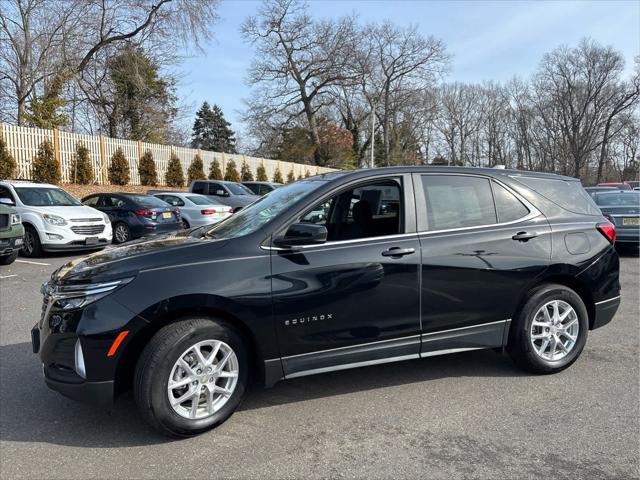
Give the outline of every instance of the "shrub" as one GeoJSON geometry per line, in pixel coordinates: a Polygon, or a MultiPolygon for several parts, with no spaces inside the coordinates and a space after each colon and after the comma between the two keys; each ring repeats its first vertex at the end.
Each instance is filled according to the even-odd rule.
{"type": "Polygon", "coordinates": [[[256,176],[256,180],[259,181],[268,181],[268,179],[264,165],[262,163],[257,167],[256,176]]]}
{"type": "Polygon", "coordinates": [[[61,170],[59,161],[55,157],[52,143],[48,140],[44,140],[40,145],[36,156],[33,163],[32,175],[34,180],[55,184],[60,182],[61,178],[61,170]]]}
{"type": "Polygon", "coordinates": [[[86,185],[92,183],[94,179],[94,171],[90,157],[89,150],[82,142],[78,142],[73,156],[73,160],[71,176],[71,180],[75,183],[86,185]]]}
{"type": "Polygon", "coordinates": [[[226,171],[224,176],[224,180],[228,181],[239,182],[240,180],[240,176],[236,168],[235,162],[232,160],[230,160],[227,165],[226,171]]]}
{"type": "Polygon", "coordinates": [[[243,160],[241,168],[241,180],[244,181],[253,181],[254,179],[251,169],[245,160],[243,160]]]}
{"type": "Polygon", "coordinates": [[[211,180],[221,180],[223,179],[223,175],[221,170],[220,165],[217,159],[214,159],[210,167],[209,174],[208,178],[211,180]]]}
{"type": "Polygon", "coordinates": [[[287,180],[286,178],[287,183],[292,183],[296,181],[294,172],[293,168],[293,166],[287,175],[287,180]]]}
{"type": "Polygon", "coordinates": [[[152,153],[150,150],[146,150],[140,160],[139,165],[139,172],[141,184],[144,186],[156,186],[158,182],[157,179],[157,173],[155,161],[152,153]]]}
{"type": "Polygon", "coordinates": [[[204,166],[203,161],[199,154],[196,154],[190,165],[188,169],[188,181],[189,185],[193,180],[200,180],[206,178],[204,171],[204,166]]]}
{"type": "Polygon", "coordinates": [[[118,148],[112,156],[110,165],[108,171],[109,182],[114,185],[127,185],[130,180],[129,163],[121,148],[118,148]]]}
{"type": "Polygon", "coordinates": [[[284,181],[279,167],[277,167],[274,173],[273,180],[273,182],[278,183],[284,183],[284,181]]]}
{"type": "Polygon", "coordinates": [[[179,158],[176,154],[172,152],[168,165],[165,180],[166,186],[177,187],[183,187],[184,183],[184,176],[182,166],[179,158]]]}
{"type": "Polygon", "coordinates": [[[307,178],[311,176],[310,173],[308,169],[305,169],[305,178],[307,178]]]}
{"type": "Polygon", "coordinates": [[[301,172],[297,178],[298,182],[300,180],[303,180],[304,177],[303,176],[301,172]]]}
{"type": "Polygon", "coordinates": [[[9,179],[14,177],[16,173],[17,166],[17,162],[10,153],[3,138],[0,136],[0,179],[9,179]]]}

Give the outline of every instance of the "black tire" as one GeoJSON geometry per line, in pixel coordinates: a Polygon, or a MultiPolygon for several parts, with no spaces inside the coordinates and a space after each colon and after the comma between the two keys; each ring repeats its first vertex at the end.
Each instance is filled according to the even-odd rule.
{"type": "Polygon", "coordinates": [[[568,367],[577,360],[583,349],[587,340],[589,325],[588,312],[580,296],[573,290],[563,285],[557,284],[545,284],[534,289],[528,294],[529,298],[521,310],[511,324],[507,351],[514,362],[520,367],[529,372],[540,374],[550,374],[558,372],[568,367]],[[558,300],[568,303],[573,309],[577,315],[579,328],[576,341],[571,350],[561,359],[552,361],[544,358],[535,351],[531,341],[532,323],[536,314],[543,305],[554,300],[558,300]]]}
{"type": "Polygon", "coordinates": [[[127,224],[123,222],[117,222],[113,227],[113,244],[119,244],[124,243],[131,240],[131,233],[129,228],[127,224]],[[121,235],[121,238],[117,238],[121,235]]]}
{"type": "Polygon", "coordinates": [[[16,259],[18,255],[18,251],[17,250],[8,255],[0,256],[0,265],[9,265],[13,263],[16,259]]]}
{"type": "Polygon", "coordinates": [[[30,225],[25,225],[25,231],[23,243],[23,246],[21,250],[21,255],[29,258],[38,257],[42,255],[42,247],[39,236],[35,228],[30,225]]]}
{"type": "Polygon", "coordinates": [[[236,410],[244,395],[248,383],[249,373],[248,351],[242,338],[231,326],[221,321],[201,318],[194,318],[176,322],[163,327],[150,341],[144,349],[137,363],[134,382],[134,398],[142,415],[149,424],[164,434],[177,437],[186,437],[196,435],[216,427],[222,423],[236,410]],[[182,353],[197,343],[206,340],[218,340],[224,342],[233,349],[238,361],[238,376],[235,388],[226,402],[219,410],[208,417],[200,419],[187,419],[177,413],[170,404],[167,389],[167,384],[173,367],[182,353]]]}
{"type": "Polygon", "coordinates": [[[190,227],[189,222],[187,220],[183,219],[182,218],[182,223],[183,229],[189,229],[190,227]]]}

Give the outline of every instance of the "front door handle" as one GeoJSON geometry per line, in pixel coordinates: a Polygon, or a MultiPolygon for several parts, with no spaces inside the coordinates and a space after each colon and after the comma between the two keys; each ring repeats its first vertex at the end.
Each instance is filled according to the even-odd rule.
{"type": "Polygon", "coordinates": [[[386,257],[402,257],[402,256],[411,254],[415,253],[415,249],[413,248],[406,248],[392,247],[387,250],[382,252],[382,255],[386,257]]]}
{"type": "Polygon", "coordinates": [[[512,236],[512,239],[515,240],[525,242],[538,236],[538,234],[534,232],[533,233],[527,232],[518,232],[517,234],[512,236]]]}

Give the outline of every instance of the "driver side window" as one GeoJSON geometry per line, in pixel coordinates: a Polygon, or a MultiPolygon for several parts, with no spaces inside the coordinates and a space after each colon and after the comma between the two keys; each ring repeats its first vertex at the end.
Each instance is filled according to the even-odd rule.
{"type": "Polygon", "coordinates": [[[318,204],[304,214],[299,221],[303,223],[312,223],[327,227],[329,241],[336,241],[384,236],[403,233],[404,229],[403,221],[402,190],[400,182],[394,179],[387,179],[366,184],[342,192],[318,204]]]}

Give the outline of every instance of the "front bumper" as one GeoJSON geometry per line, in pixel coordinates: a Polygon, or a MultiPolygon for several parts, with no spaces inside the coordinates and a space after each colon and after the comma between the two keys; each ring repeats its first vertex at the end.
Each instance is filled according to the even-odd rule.
{"type": "Polygon", "coordinates": [[[99,222],[91,223],[75,223],[63,226],[56,226],[44,223],[45,230],[39,232],[42,248],[46,251],[73,250],[83,250],[97,248],[101,248],[111,243],[112,237],[112,230],[111,223],[99,222]],[[102,225],[104,228],[96,233],[82,234],[75,233],[71,228],[84,228],[88,229],[92,227],[99,229],[102,225]],[[93,244],[87,244],[87,239],[97,238],[97,243],[93,244]]]}
{"type": "Polygon", "coordinates": [[[22,248],[23,240],[22,236],[18,237],[4,239],[0,239],[0,256],[8,255],[14,252],[14,250],[18,250],[22,248]]]}
{"type": "Polygon", "coordinates": [[[94,382],[83,382],[78,384],[65,383],[48,379],[45,372],[45,383],[51,389],[71,399],[97,406],[100,408],[109,409],[113,406],[114,400],[114,381],[94,382]]]}

